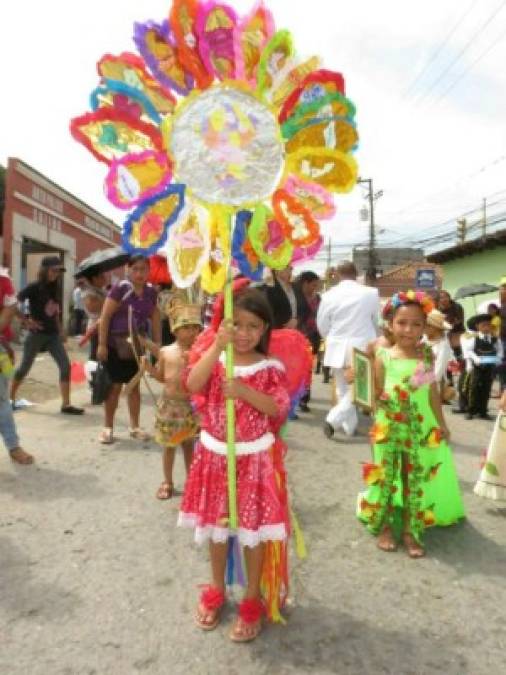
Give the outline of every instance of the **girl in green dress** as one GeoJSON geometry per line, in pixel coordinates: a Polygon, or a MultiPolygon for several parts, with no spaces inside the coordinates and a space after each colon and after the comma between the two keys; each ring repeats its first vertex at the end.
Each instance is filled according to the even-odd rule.
{"type": "Polygon", "coordinates": [[[367,491],[359,495],[358,516],[373,534],[378,535],[378,547],[385,551],[395,551],[400,538],[411,558],[424,556],[423,534],[426,527],[433,525],[449,525],[464,517],[464,511],[451,451],[447,443],[450,435],[443,416],[437,384],[435,380],[431,350],[421,344],[427,315],[433,307],[432,300],[422,292],[397,293],[391,300],[390,326],[395,342],[392,348],[377,350],[375,360],[376,413],[371,435],[374,445],[374,462],[363,465],[363,477],[368,486],[367,491]]]}

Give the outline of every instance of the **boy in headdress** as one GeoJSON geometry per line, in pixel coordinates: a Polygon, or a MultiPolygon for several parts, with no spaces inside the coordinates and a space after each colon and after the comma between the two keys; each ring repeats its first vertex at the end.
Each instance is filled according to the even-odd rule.
{"type": "MultiPolygon", "coordinates": [[[[155,422],[155,440],[163,447],[163,467],[164,479],[159,488],[156,495],[158,499],[170,499],[174,494],[173,475],[173,467],[176,449],[180,444],[183,449],[186,471],[188,472],[192,460],[194,440],[199,431],[198,420],[192,408],[189,395],[184,389],[182,383],[182,376],[187,360],[187,355],[202,327],[201,308],[199,304],[189,302],[184,294],[176,293],[168,297],[161,309],[169,319],[171,331],[175,337],[175,342],[168,346],[160,348],[158,354],[153,350],[158,358],[156,366],[152,366],[145,358],[144,362],[146,371],[165,385],[164,389],[158,401],[155,422]]],[[[151,349],[152,344],[146,346],[151,349]]]]}
{"type": "Polygon", "coordinates": [[[468,390],[468,411],[465,419],[471,419],[475,416],[485,419],[491,419],[487,411],[492,384],[496,367],[502,358],[502,350],[501,345],[497,337],[493,336],[492,331],[491,316],[487,314],[478,314],[468,320],[468,328],[475,333],[474,337],[469,341],[465,353],[469,375],[467,386],[468,390]]]}

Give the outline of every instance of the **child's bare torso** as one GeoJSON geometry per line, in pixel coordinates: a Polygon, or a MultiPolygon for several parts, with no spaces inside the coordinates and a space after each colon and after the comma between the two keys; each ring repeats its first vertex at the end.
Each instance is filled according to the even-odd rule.
{"type": "Polygon", "coordinates": [[[160,365],[162,369],[165,395],[173,399],[185,400],[189,399],[189,395],[183,387],[182,379],[183,371],[187,362],[187,351],[183,350],[176,342],[169,346],[163,347],[160,351],[160,365]]]}

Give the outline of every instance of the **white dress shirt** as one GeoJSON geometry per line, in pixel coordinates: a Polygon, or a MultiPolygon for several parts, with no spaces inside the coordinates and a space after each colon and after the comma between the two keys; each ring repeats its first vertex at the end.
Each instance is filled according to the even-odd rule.
{"type": "Polygon", "coordinates": [[[342,368],[349,363],[353,346],[363,350],[377,335],[377,325],[380,306],[378,289],[362,285],[353,280],[344,280],[323,294],[317,316],[317,326],[320,334],[326,341],[324,365],[336,368],[342,368]]]}

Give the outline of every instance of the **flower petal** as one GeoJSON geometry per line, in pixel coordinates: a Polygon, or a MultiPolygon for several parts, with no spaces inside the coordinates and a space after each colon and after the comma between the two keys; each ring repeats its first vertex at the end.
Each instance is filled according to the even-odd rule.
{"type": "Polygon", "coordinates": [[[249,15],[240,20],[234,32],[235,66],[235,79],[247,81],[252,85],[256,86],[256,76],[260,59],[263,49],[275,31],[273,15],[261,1],[249,15]]]}
{"type": "Polygon", "coordinates": [[[358,170],[357,165],[353,157],[338,150],[333,150],[325,148],[301,148],[287,158],[288,170],[303,178],[319,184],[333,192],[348,192],[356,185],[358,170]]]}
{"type": "Polygon", "coordinates": [[[237,16],[233,9],[227,5],[213,2],[208,2],[200,4],[196,22],[196,30],[201,58],[208,72],[214,73],[221,80],[233,78],[235,73],[235,63],[234,32],[237,25],[237,16]]]}
{"type": "Polygon", "coordinates": [[[118,208],[127,209],[140,204],[146,199],[154,196],[163,190],[170,182],[172,175],[170,163],[165,153],[148,150],[139,154],[129,154],[124,157],[112,161],[109,172],[105,180],[106,194],[109,200],[118,208]]]}
{"type": "Polygon", "coordinates": [[[298,199],[317,219],[322,220],[328,219],[333,217],[336,211],[332,194],[324,188],[316,183],[305,180],[294,174],[288,176],[282,187],[290,194],[298,199]]]}
{"type": "Polygon", "coordinates": [[[124,52],[118,56],[107,54],[102,57],[97,65],[98,72],[105,80],[113,80],[122,82],[131,87],[136,88],[143,92],[149,99],[157,111],[163,114],[171,113],[175,110],[176,100],[169,90],[165,89],[155,80],[150,76],[145,67],[143,60],[134,53],[124,52]]]}
{"type": "Polygon", "coordinates": [[[181,65],[178,54],[178,48],[171,33],[169,22],[166,20],[159,24],[153,21],[134,24],[134,40],[140,53],[156,78],[164,87],[174,90],[181,95],[186,96],[193,87],[193,78],[181,65]]]}
{"type": "Polygon", "coordinates": [[[146,150],[161,151],[163,143],[161,135],[157,127],[133,118],[115,108],[100,108],[92,112],[75,118],[71,121],[70,130],[75,139],[82,144],[100,161],[110,164],[113,159],[123,157],[128,154],[141,152],[146,150]]]}
{"type": "Polygon", "coordinates": [[[209,87],[213,80],[213,74],[206,69],[198,50],[198,38],[196,32],[196,21],[199,4],[198,0],[173,0],[172,7],[169,19],[179,51],[178,56],[179,60],[185,69],[192,74],[195,79],[197,86],[201,89],[209,87]]]}
{"type": "Polygon", "coordinates": [[[252,219],[253,215],[252,211],[242,210],[237,213],[233,232],[232,251],[232,256],[237,264],[241,273],[245,276],[253,280],[258,281],[262,280],[264,267],[250,242],[249,237],[248,229],[252,219]]]}
{"type": "Polygon", "coordinates": [[[223,216],[223,212],[221,208],[212,206],[211,211],[210,238],[210,249],[208,258],[205,262],[201,272],[201,285],[203,290],[211,295],[220,292],[226,283],[227,271],[230,261],[230,242],[229,219],[223,216]]]}
{"type": "Polygon", "coordinates": [[[276,76],[280,74],[294,54],[295,50],[290,32],[285,30],[281,30],[276,32],[266,45],[262,53],[258,68],[257,83],[257,91],[261,96],[265,96],[268,91],[273,87],[276,76]]]}
{"type": "Polygon", "coordinates": [[[90,97],[90,103],[93,110],[104,107],[113,107],[137,119],[143,115],[158,125],[161,119],[159,114],[149,98],[140,89],[127,85],[123,82],[105,79],[103,86],[97,87],[92,93],[90,97]]]}
{"type": "Polygon", "coordinates": [[[163,192],[147,200],[130,214],[125,222],[122,235],[123,249],[132,254],[140,253],[147,256],[155,253],[163,246],[167,238],[168,230],[178,217],[184,205],[184,185],[171,184],[163,192]]]}
{"type": "Polygon", "coordinates": [[[192,285],[201,273],[203,266],[209,257],[210,249],[209,222],[209,210],[196,204],[188,204],[180,213],[175,223],[171,226],[167,243],[165,248],[171,275],[175,284],[179,288],[186,288],[192,285]]]}
{"type": "Polygon", "coordinates": [[[264,242],[268,233],[268,221],[271,216],[268,210],[263,204],[259,204],[256,208],[248,231],[248,236],[254,250],[262,263],[273,269],[284,269],[290,262],[293,252],[293,244],[288,240],[283,241],[273,250],[268,252],[264,242]]]}
{"type": "Polygon", "coordinates": [[[319,237],[319,226],[316,220],[312,216],[310,211],[299,201],[285,190],[279,189],[274,194],[272,199],[274,214],[277,220],[281,225],[284,234],[293,244],[306,247],[315,243],[319,237]]]}

